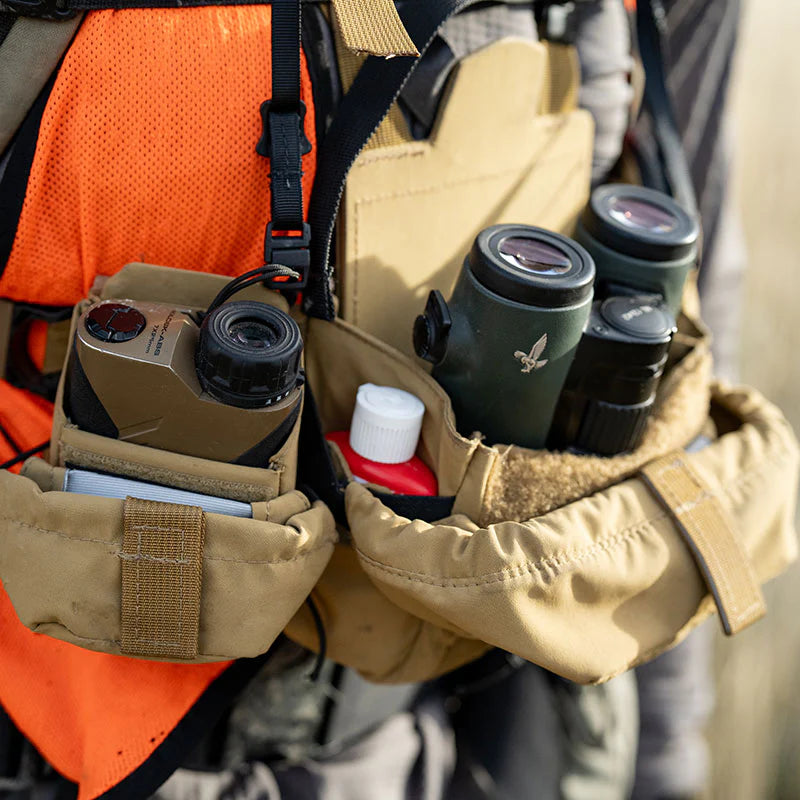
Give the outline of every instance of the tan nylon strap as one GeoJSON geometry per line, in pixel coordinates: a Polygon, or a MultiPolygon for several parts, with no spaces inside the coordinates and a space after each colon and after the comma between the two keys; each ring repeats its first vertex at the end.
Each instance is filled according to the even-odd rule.
{"type": "Polygon", "coordinates": [[[124,533],[121,557],[122,563],[121,647],[124,654],[175,659],[193,659],[197,657],[205,520],[204,511],[198,507],[142,500],[128,496],[124,505],[124,533]]]}
{"type": "Polygon", "coordinates": [[[392,0],[331,0],[335,17],[345,45],[350,51],[357,53],[366,53],[379,56],[418,56],[419,52],[405,28],[392,0]]]}
{"type": "Polygon", "coordinates": [[[578,106],[578,95],[580,84],[580,64],[575,46],[558,44],[545,41],[543,43],[547,49],[546,71],[539,112],[541,114],[563,113],[575,110],[578,106]]]}
{"type": "MultiPolygon", "coordinates": [[[[402,112],[397,103],[393,103],[385,117],[366,145],[364,150],[378,149],[408,142],[413,140],[402,112]]],[[[343,90],[348,92],[357,74],[367,57],[366,55],[356,53],[349,49],[345,44],[342,31],[338,23],[334,21],[333,29],[339,69],[343,90]]]]}
{"type": "Polygon", "coordinates": [[[642,472],[644,479],[675,520],[694,556],[715,601],[725,634],[733,635],[762,617],[767,612],[761,589],[737,532],[734,520],[711,489],[688,464],[682,451],[676,451],[646,466],[642,472]]]}

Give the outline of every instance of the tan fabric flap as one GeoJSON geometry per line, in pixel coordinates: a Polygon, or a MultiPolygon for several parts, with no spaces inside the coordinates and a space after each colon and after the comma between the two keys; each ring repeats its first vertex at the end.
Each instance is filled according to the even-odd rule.
{"type": "Polygon", "coordinates": [[[587,200],[590,179],[593,121],[587,111],[540,115],[548,69],[548,52],[543,44],[519,39],[503,39],[467,57],[457,67],[442,102],[441,112],[429,140],[365,149],[350,170],[343,200],[339,267],[341,316],[405,353],[412,354],[412,326],[416,315],[422,312],[428,292],[437,288],[448,297],[464,258],[479,230],[498,222],[528,223],[567,232],[587,200]]]}
{"type": "MultiPolygon", "coordinates": [[[[331,659],[359,670],[366,679],[380,683],[404,683],[422,681],[450,671],[476,658],[489,649],[489,645],[474,639],[467,639],[410,613],[397,605],[375,586],[364,571],[352,546],[341,544],[336,547],[332,558],[314,590],[313,596],[321,614],[326,632],[326,654],[331,659]]],[[[285,630],[286,634],[296,642],[314,651],[318,651],[318,634],[307,606],[302,606],[285,630]]]]}
{"type": "MultiPolygon", "coordinates": [[[[640,478],[633,478],[527,522],[501,522],[480,528],[462,515],[435,525],[397,517],[362,487],[352,483],[347,492],[347,510],[353,542],[365,572],[386,596],[406,611],[461,636],[476,638],[515,653],[578,682],[600,682],[654,656],[679,641],[714,608],[693,557],[673,519],[640,478]]],[[[716,388],[716,400],[739,417],[740,427],[698,453],[684,457],[740,524],[742,546],[754,565],[759,582],[775,575],[796,557],[797,545],[793,527],[798,471],[798,446],[781,413],[753,391],[716,388]]]]}
{"type": "MultiPolygon", "coordinates": [[[[56,491],[43,492],[32,479],[0,471],[0,577],[21,621],[33,630],[95,651],[122,654],[122,567],[135,550],[125,543],[124,502],[56,491]]],[[[263,521],[206,513],[199,618],[198,662],[255,656],[266,651],[313,589],[330,558],[336,538],[334,520],[324,504],[311,505],[299,493],[291,492],[265,504],[263,521]]],[[[154,553],[154,558],[173,558],[174,550],[163,556],[154,553]]]]}
{"type": "Polygon", "coordinates": [[[124,502],[123,512],[124,528],[122,552],[118,555],[122,562],[122,589],[121,612],[122,622],[121,649],[124,654],[160,658],[193,659],[197,657],[205,520],[203,508],[160,502],[155,502],[129,497],[124,502]]]}
{"type": "Polygon", "coordinates": [[[725,634],[733,635],[762,617],[766,612],[765,602],[748,557],[742,546],[734,521],[723,506],[720,500],[689,466],[682,451],[676,451],[650,464],[642,471],[644,479],[673,517],[692,552],[714,598],[725,634]]]}
{"type": "Polygon", "coordinates": [[[392,0],[331,0],[338,27],[346,47],[354,52],[388,57],[393,56],[418,56],[419,52],[405,28],[392,0]]]}
{"type": "Polygon", "coordinates": [[[198,492],[246,502],[271,500],[280,493],[282,470],[264,469],[223,463],[177,454],[88,433],[67,424],[61,431],[60,440],[51,453],[59,466],[69,465],[198,492]]]}
{"type": "Polygon", "coordinates": [[[462,483],[469,464],[474,458],[489,455],[492,451],[475,440],[468,440],[456,433],[451,404],[442,387],[411,359],[355,327],[339,319],[332,322],[310,319],[305,333],[307,378],[316,400],[325,431],[344,430],[349,428],[359,385],[368,382],[402,388],[418,396],[426,407],[419,448],[420,455],[438,476],[440,495],[454,495],[462,483]]]}
{"type": "MultiPolygon", "coordinates": [[[[49,458],[55,467],[69,465],[241,501],[253,503],[268,501],[295,488],[301,415],[286,440],[264,468],[249,467],[180,454],[82,431],[68,420],[64,411],[64,397],[68,367],[65,362],[55,401],[49,458]]],[[[202,307],[208,305],[228,278],[142,264],[129,264],[105,283],[103,289],[112,291],[107,297],[144,300],[153,297],[155,302],[173,303],[180,307],[202,307]],[[182,279],[186,281],[188,302],[183,304],[178,301],[182,279]]],[[[89,303],[85,301],[76,306],[73,313],[69,338],[73,340],[79,317],[89,303]]],[[[274,291],[267,294],[279,297],[274,291]]]]}

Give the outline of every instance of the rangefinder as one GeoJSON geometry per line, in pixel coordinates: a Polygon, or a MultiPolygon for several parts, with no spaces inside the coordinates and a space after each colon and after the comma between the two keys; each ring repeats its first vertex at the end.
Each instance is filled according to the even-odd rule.
{"type": "Polygon", "coordinates": [[[108,300],[86,309],[78,323],[67,373],[64,406],[72,422],[86,431],[176,453],[253,466],[265,466],[289,435],[300,409],[302,340],[297,324],[283,311],[260,302],[244,301],[223,304],[204,317],[190,310],[167,305],[126,300],[108,300]]]}

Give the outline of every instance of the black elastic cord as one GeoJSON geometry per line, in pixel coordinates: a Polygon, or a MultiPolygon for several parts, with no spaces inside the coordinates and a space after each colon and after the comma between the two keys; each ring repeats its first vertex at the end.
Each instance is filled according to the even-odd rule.
{"type": "Polygon", "coordinates": [[[42,452],[50,446],[50,441],[48,440],[26,451],[7,461],[0,465],[0,470],[5,470],[25,461],[25,460],[42,452]]]}
{"type": "Polygon", "coordinates": [[[310,680],[317,681],[320,677],[323,666],[326,659],[327,645],[327,637],[321,615],[318,608],[311,595],[309,595],[306,600],[316,628],[319,644],[319,650],[314,667],[309,677],[310,680]]]}
{"type": "MultiPolygon", "coordinates": [[[[299,278],[299,274],[294,270],[279,264],[268,264],[243,274],[229,281],[217,295],[211,303],[205,313],[206,316],[236,293],[251,286],[280,277],[286,277],[295,279],[299,278]]],[[[270,288],[280,288],[278,285],[270,288]]]]}

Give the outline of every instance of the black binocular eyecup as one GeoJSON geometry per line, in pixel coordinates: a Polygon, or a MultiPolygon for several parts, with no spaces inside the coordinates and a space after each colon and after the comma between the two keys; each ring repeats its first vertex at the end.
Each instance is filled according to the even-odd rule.
{"type": "Polygon", "coordinates": [[[661,262],[680,261],[695,254],[699,236],[699,224],[674,200],[665,194],[649,188],[625,184],[609,184],[596,188],[593,192],[581,218],[581,224],[586,232],[602,245],[617,253],[647,261],[661,262]]]}

